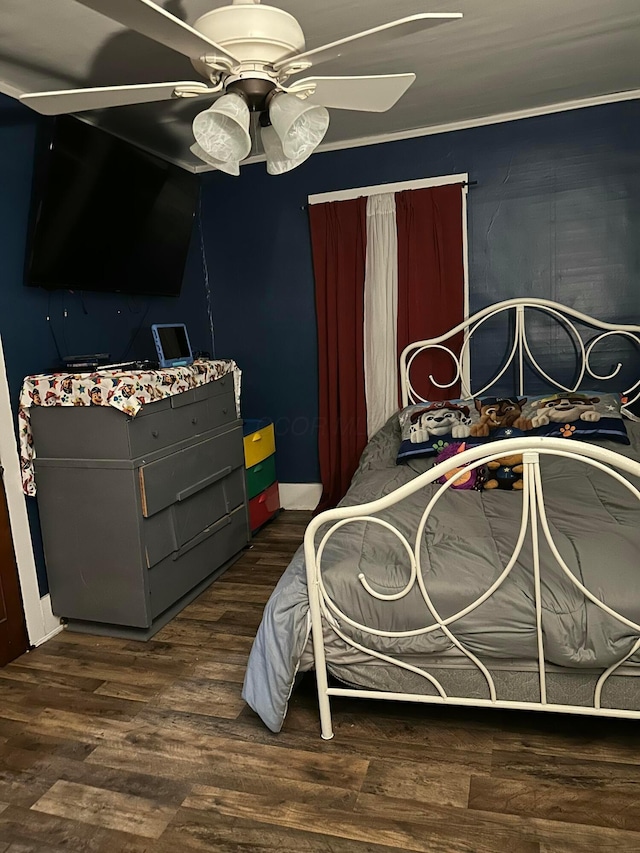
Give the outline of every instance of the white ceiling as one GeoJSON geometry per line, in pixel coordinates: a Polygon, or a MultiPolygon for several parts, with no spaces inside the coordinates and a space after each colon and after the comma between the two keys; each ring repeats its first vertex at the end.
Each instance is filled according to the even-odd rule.
{"type": "MultiPolygon", "coordinates": [[[[322,65],[320,74],[359,74],[415,71],[418,80],[392,110],[383,114],[331,110],[331,124],[325,141],[332,149],[386,134],[408,133],[422,128],[468,122],[516,111],[543,111],[546,106],[640,89],[640,0],[393,0],[279,0],[278,5],[298,18],[310,48],[383,23],[420,12],[464,12],[464,19],[437,27],[422,34],[393,41],[383,53],[362,50],[322,65]]],[[[197,79],[188,59],[123,27],[72,0],[0,0],[0,90],[15,97],[24,92],[103,85],[197,79]]],[[[84,115],[89,121],[191,169],[199,163],[190,154],[192,117],[207,104],[199,100],[114,108],[84,115]]],[[[214,0],[155,0],[167,10],[190,23],[207,10],[225,4],[214,0]]]]}

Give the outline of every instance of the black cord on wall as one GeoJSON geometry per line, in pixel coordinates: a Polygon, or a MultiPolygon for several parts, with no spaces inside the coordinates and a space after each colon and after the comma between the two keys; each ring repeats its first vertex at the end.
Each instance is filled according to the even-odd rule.
{"type": "Polygon", "coordinates": [[[59,363],[62,364],[63,358],[51,320],[51,304],[52,294],[50,291],[48,295],[47,311],[46,320],[48,324],[49,328],[54,344],[59,363]]]}
{"type": "Polygon", "coordinates": [[[215,337],[211,293],[207,260],[203,234],[202,217],[202,186],[200,189],[198,211],[198,224],[203,276],[206,303],[209,322],[211,341],[211,356],[215,359],[215,337]]]}

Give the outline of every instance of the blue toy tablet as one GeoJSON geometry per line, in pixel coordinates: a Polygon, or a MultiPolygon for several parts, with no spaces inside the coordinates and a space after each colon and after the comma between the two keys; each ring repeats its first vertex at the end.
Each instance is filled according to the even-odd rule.
{"type": "Polygon", "coordinates": [[[193,355],[185,324],[153,324],[151,328],[158,356],[159,366],[163,368],[177,367],[193,364],[193,355]]]}

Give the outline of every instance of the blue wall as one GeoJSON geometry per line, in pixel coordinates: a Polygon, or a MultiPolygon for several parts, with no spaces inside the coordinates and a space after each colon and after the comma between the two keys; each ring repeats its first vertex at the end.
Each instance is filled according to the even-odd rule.
{"type": "MultiPolygon", "coordinates": [[[[123,296],[118,294],[77,294],[61,291],[51,293],[24,286],[24,262],[30,200],[34,145],[37,118],[32,111],[15,101],[0,95],[0,256],[2,264],[0,275],[0,327],[13,405],[15,412],[23,376],[46,371],[55,366],[57,357],[52,328],[63,355],[93,352],[109,352],[114,361],[121,360],[138,328],[140,332],[129,350],[128,358],[151,356],[153,348],[148,327],[152,322],[186,322],[194,349],[212,350],[197,232],[195,227],[184,288],[179,298],[123,296]]],[[[36,552],[36,559],[41,591],[47,590],[35,499],[28,498],[27,502],[36,552]]]]}
{"type": "MultiPolygon", "coordinates": [[[[468,196],[471,310],[476,310],[496,300],[528,295],[553,299],[603,319],[637,322],[640,305],[640,101],[632,101],[404,141],[316,155],[296,170],[278,177],[268,176],[263,163],[243,168],[240,179],[217,173],[205,176],[203,187],[203,228],[211,267],[218,350],[236,358],[244,370],[244,415],[273,417],[278,435],[278,477],[283,482],[317,482],[318,476],[315,420],[317,416],[317,366],[313,276],[306,204],[307,195],[339,189],[464,172],[475,182],[468,196]]],[[[569,342],[545,341],[543,331],[541,344],[569,358],[569,342]]]]}

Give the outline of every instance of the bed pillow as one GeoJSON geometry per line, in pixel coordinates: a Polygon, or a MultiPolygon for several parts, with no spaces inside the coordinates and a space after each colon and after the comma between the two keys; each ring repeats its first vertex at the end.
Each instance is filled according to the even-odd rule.
{"type": "Polygon", "coordinates": [[[593,440],[606,439],[625,444],[630,444],[621,412],[621,404],[619,395],[590,392],[551,391],[546,394],[530,398],[517,396],[509,397],[485,396],[471,400],[428,401],[407,407],[400,412],[401,443],[396,463],[415,457],[437,455],[453,442],[464,439],[468,448],[493,441],[530,435],[593,440]]]}
{"type": "Polygon", "coordinates": [[[472,400],[458,399],[446,401],[430,402],[409,406],[402,410],[399,415],[402,438],[397,458],[397,464],[411,457],[437,455],[453,441],[464,439],[468,448],[500,439],[522,437],[531,426],[522,418],[522,408],[527,402],[526,398],[488,396],[472,400]]]}
{"type": "Polygon", "coordinates": [[[532,433],[539,436],[560,437],[592,441],[605,439],[624,444],[630,444],[621,410],[621,400],[619,395],[591,391],[567,392],[558,390],[530,398],[524,407],[522,414],[525,422],[530,422],[532,433]]]}

